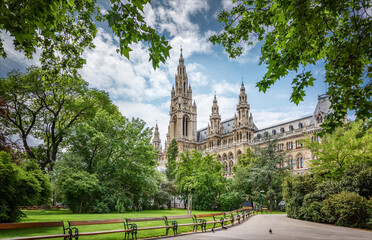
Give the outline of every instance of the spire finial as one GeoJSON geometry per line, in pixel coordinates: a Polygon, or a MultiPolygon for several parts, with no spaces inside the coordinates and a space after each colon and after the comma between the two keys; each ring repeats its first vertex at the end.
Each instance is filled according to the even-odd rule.
{"type": "Polygon", "coordinates": [[[181,44],[181,57],[182,55],[182,50],[183,52],[182,46],[181,44]]]}

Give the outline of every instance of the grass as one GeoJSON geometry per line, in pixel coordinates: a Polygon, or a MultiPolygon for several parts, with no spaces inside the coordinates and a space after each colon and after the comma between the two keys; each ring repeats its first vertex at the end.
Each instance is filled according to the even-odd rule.
{"type": "MultiPolygon", "coordinates": [[[[67,221],[86,220],[115,219],[124,218],[151,217],[177,215],[187,215],[187,210],[182,209],[160,210],[146,210],[139,212],[118,213],[98,214],[76,214],[64,209],[57,210],[24,210],[26,217],[21,220],[21,222],[35,222],[58,221],[64,221],[66,228],[68,225],[67,221]]],[[[46,235],[59,234],[63,233],[63,229],[56,227],[58,228],[37,228],[13,230],[0,230],[0,239],[5,238],[46,235]]],[[[79,232],[97,231],[121,229],[123,228],[123,224],[103,224],[101,225],[78,226],[79,232]]],[[[103,240],[115,240],[124,238],[124,233],[116,233],[114,234],[93,235],[91,236],[79,237],[79,239],[88,240],[88,239],[103,240]]],[[[138,238],[144,238],[160,236],[165,236],[165,229],[157,229],[155,230],[138,231],[138,238]]],[[[141,222],[137,223],[138,227],[159,226],[165,225],[163,221],[151,221],[149,222],[141,222]]],[[[178,230],[179,233],[192,231],[192,227],[179,227],[178,230]]],[[[178,219],[179,224],[192,222],[192,219],[178,219]]],[[[193,210],[193,214],[211,213],[211,211],[199,211],[193,210]]],[[[263,214],[283,214],[286,212],[278,211],[274,211],[271,213],[263,212],[263,214]]],[[[209,224],[206,228],[211,229],[213,225],[209,224]]],[[[173,230],[169,230],[169,234],[173,234],[173,230]]],[[[207,221],[214,220],[211,218],[207,218],[207,221]]]]}
{"type": "MultiPolygon", "coordinates": [[[[92,220],[109,219],[147,217],[179,215],[187,215],[187,210],[182,209],[160,210],[146,210],[139,212],[120,213],[98,214],[75,214],[68,210],[58,209],[60,210],[25,210],[26,217],[21,220],[21,222],[34,222],[57,221],[64,221],[66,228],[68,225],[67,221],[86,220],[92,220]]],[[[0,230],[0,239],[5,238],[31,236],[46,235],[59,234],[63,233],[63,228],[53,228],[47,227],[49,228],[37,228],[13,230],[0,230]]],[[[79,232],[97,231],[121,229],[123,228],[123,224],[103,224],[101,225],[78,226],[79,232]]],[[[116,234],[93,235],[91,236],[79,237],[79,239],[116,240],[124,237],[124,233],[114,233],[116,234]]],[[[145,238],[165,235],[165,229],[158,229],[154,230],[138,231],[138,238],[145,238]]],[[[163,221],[151,221],[149,222],[141,222],[137,223],[138,227],[159,226],[165,225],[163,221]]],[[[192,231],[192,227],[180,227],[178,230],[179,233],[192,231]]],[[[178,224],[192,222],[192,219],[179,219],[178,224]]],[[[211,213],[211,211],[199,211],[193,210],[193,214],[211,213]]],[[[168,234],[174,234],[171,229],[168,234]]],[[[211,218],[207,218],[208,221],[213,219],[211,218]]],[[[213,226],[208,226],[206,227],[210,228],[213,226]]]]}

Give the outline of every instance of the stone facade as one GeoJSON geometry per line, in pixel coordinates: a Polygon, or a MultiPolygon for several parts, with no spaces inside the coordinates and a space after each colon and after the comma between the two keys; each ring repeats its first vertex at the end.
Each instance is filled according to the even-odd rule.
{"type": "MultiPolygon", "coordinates": [[[[302,174],[308,170],[309,162],[313,157],[311,153],[308,149],[302,147],[301,142],[306,136],[311,135],[320,130],[320,126],[325,116],[330,110],[330,103],[326,95],[322,95],[318,97],[318,103],[313,114],[308,116],[261,129],[258,129],[254,123],[252,113],[250,113],[250,104],[248,104],[244,84],[242,83],[234,117],[222,122],[216,95],[214,98],[211,109],[210,121],[207,127],[197,130],[197,107],[195,102],[192,98],[192,90],[189,84],[183,57],[181,52],[179,63],[175,77],[175,84],[172,88],[171,94],[170,117],[164,150],[162,150],[157,124],[154,132],[153,145],[159,152],[158,160],[159,166],[165,168],[166,160],[167,145],[174,137],[178,143],[178,148],[180,152],[187,150],[191,151],[196,150],[216,155],[216,160],[221,162],[225,171],[224,175],[228,177],[233,175],[232,168],[234,164],[238,164],[238,156],[243,153],[249,148],[257,147],[261,147],[265,145],[266,136],[278,139],[278,151],[286,151],[286,161],[281,164],[284,166],[290,165],[294,174],[302,174]]],[[[313,136],[314,141],[320,141],[317,137],[313,136]]]]}

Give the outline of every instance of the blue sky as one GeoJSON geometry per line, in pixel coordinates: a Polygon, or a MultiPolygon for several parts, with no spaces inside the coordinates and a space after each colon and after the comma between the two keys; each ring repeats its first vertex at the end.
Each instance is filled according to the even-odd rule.
{"type": "MultiPolygon", "coordinates": [[[[128,117],[139,117],[146,121],[150,128],[158,122],[162,144],[164,142],[169,120],[170,92],[174,79],[182,44],[186,68],[189,80],[198,109],[198,129],[205,127],[208,123],[213,99],[214,91],[216,93],[222,120],[234,117],[241,82],[243,78],[254,121],[257,126],[261,128],[277,123],[312,114],[316,105],[318,95],[325,93],[326,89],[324,82],[324,69],[322,64],[312,67],[314,76],[317,80],[314,86],[306,90],[305,100],[297,106],[289,101],[292,88],[290,84],[292,74],[281,80],[266,93],[259,92],[255,85],[257,81],[261,80],[266,70],[266,66],[259,66],[260,48],[263,43],[257,42],[252,47],[244,46],[244,54],[238,59],[229,59],[227,54],[221,46],[214,46],[207,40],[211,35],[219,31],[223,27],[217,20],[218,13],[223,9],[229,9],[233,6],[231,0],[211,0],[207,1],[197,0],[162,0],[146,5],[144,13],[147,23],[156,29],[158,33],[165,36],[173,48],[167,62],[155,71],[148,59],[148,52],[143,44],[133,45],[129,61],[116,53],[117,42],[111,31],[107,27],[107,23],[99,24],[98,34],[94,41],[96,48],[85,52],[87,63],[80,72],[85,79],[89,82],[90,86],[107,91],[113,101],[124,115],[128,117]]],[[[33,60],[26,60],[23,54],[14,50],[12,46],[12,38],[5,33],[1,33],[4,38],[4,45],[8,55],[7,59],[0,59],[0,76],[5,77],[10,70],[16,68],[22,71],[31,64],[38,65],[37,54],[33,60]]],[[[101,3],[102,12],[109,7],[107,0],[101,3]]]]}

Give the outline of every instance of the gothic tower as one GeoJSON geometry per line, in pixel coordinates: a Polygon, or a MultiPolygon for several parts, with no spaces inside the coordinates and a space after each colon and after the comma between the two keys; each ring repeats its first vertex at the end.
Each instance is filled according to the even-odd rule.
{"type": "Polygon", "coordinates": [[[175,76],[175,85],[173,85],[171,93],[170,120],[168,127],[167,142],[169,143],[172,139],[176,139],[178,141],[196,141],[197,113],[196,101],[192,102],[192,92],[191,87],[188,82],[188,78],[186,73],[186,69],[182,53],[182,47],[181,49],[181,54],[179,59],[179,63],[177,68],[177,72],[175,76]]]}
{"type": "Polygon", "coordinates": [[[234,137],[236,142],[251,142],[253,139],[254,128],[253,123],[253,119],[252,114],[249,114],[250,106],[247,102],[247,96],[245,92],[245,90],[244,83],[242,82],[240,90],[239,98],[239,102],[236,109],[237,114],[235,114],[234,121],[234,137]]]}
{"type": "Polygon", "coordinates": [[[156,124],[154,133],[153,142],[152,140],[154,148],[159,151],[160,154],[162,152],[161,141],[159,134],[158,126],[157,122],[156,124]]]}
{"type": "Polygon", "coordinates": [[[221,116],[219,113],[219,107],[217,103],[216,95],[214,95],[214,98],[212,108],[212,112],[210,116],[210,134],[212,135],[216,134],[220,134],[220,128],[221,116]]]}

